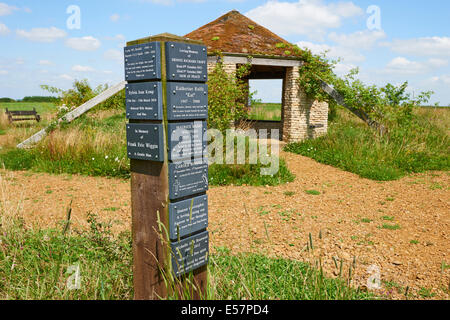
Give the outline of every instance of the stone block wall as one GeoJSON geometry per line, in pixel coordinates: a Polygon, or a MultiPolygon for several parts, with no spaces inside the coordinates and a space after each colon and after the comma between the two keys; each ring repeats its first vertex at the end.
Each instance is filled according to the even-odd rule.
{"type": "MultiPolygon", "coordinates": [[[[286,73],[284,81],[283,104],[282,110],[283,120],[280,126],[282,129],[282,140],[287,143],[294,142],[298,142],[307,139],[313,139],[326,134],[328,129],[328,103],[315,101],[307,97],[303,90],[301,90],[298,84],[299,72],[299,67],[286,67],[286,73]]],[[[228,74],[236,73],[237,68],[236,64],[231,64],[223,63],[224,69],[228,74]]],[[[212,72],[216,63],[208,62],[208,73],[212,72]]]]}
{"type": "Polygon", "coordinates": [[[324,102],[320,102],[310,99],[298,85],[299,71],[299,67],[286,68],[285,85],[283,113],[284,118],[283,125],[283,141],[288,142],[298,142],[303,140],[316,138],[327,133],[328,125],[328,104],[324,102]]]}
{"type": "MultiPolygon", "coordinates": [[[[230,64],[224,63],[223,65],[224,71],[228,74],[232,74],[236,72],[237,68],[236,64],[230,64]]],[[[207,67],[208,70],[208,74],[212,72],[214,70],[216,63],[210,62],[208,62],[207,67]]]]}

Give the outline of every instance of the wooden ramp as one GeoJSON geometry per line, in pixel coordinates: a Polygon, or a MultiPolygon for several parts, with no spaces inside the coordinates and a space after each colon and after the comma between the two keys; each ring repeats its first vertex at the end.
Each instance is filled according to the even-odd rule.
{"type": "Polygon", "coordinates": [[[370,116],[362,110],[354,108],[346,104],[342,95],[338,92],[332,87],[326,83],[322,81],[322,89],[328,94],[340,105],[344,107],[350,111],[374,129],[379,130],[382,134],[385,130],[385,128],[377,122],[370,118],[370,116]]]}
{"type": "MultiPolygon", "coordinates": [[[[100,94],[95,97],[74,110],[68,113],[62,118],[58,120],[59,123],[63,121],[71,122],[99,104],[105,101],[109,98],[116,94],[120,91],[125,88],[126,82],[127,81],[123,81],[118,84],[114,86],[109,88],[100,94]]],[[[48,127],[43,129],[18,145],[17,144],[17,148],[22,149],[31,147],[35,144],[41,141],[47,134],[48,127]]]]}

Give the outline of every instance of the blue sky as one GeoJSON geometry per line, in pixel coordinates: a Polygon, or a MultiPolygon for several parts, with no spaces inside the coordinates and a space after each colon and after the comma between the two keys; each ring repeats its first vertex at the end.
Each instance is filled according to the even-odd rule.
{"type": "MultiPolygon", "coordinates": [[[[123,79],[122,49],[126,41],[165,32],[183,35],[213,20],[232,9],[237,10],[291,42],[309,48],[318,53],[328,49],[330,57],[342,57],[343,61],[337,67],[336,71],[341,74],[356,66],[360,67],[361,80],[381,85],[387,82],[398,84],[409,80],[411,92],[417,93],[426,90],[436,91],[431,102],[439,102],[443,105],[450,105],[450,25],[449,21],[450,1],[444,0],[414,1],[351,1],[299,0],[267,1],[245,0],[103,0],[14,1],[0,0],[0,96],[19,98],[28,95],[43,95],[40,84],[47,84],[63,88],[69,88],[73,80],[87,78],[94,86],[103,83],[114,84],[123,79]],[[68,6],[78,6],[80,10],[80,29],[72,28],[66,22],[71,15],[67,13],[68,6]],[[374,19],[374,11],[366,12],[371,7],[379,10],[381,19],[374,19]]],[[[253,82],[251,88],[259,91],[258,97],[268,102],[280,100],[280,82],[253,82]]]]}

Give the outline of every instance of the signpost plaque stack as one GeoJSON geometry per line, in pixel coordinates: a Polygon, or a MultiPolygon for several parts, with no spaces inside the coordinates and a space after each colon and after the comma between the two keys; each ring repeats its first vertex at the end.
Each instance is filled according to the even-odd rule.
{"type": "Polygon", "coordinates": [[[161,35],[129,42],[124,50],[125,62],[126,93],[127,139],[127,152],[131,162],[132,217],[133,252],[134,260],[133,264],[135,299],[152,299],[165,298],[168,294],[163,277],[169,278],[168,272],[182,283],[185,275],[192,273],[196,289],[192,290],[193,298],[201,298],[206,293],[207,267],[209,251],[208,216],[208,199],[206,193],[208,186],[208,166],[206,156],[206,122],[208,115],[207,62],[206,47],[199,42],[167,34],[161,35]]]}

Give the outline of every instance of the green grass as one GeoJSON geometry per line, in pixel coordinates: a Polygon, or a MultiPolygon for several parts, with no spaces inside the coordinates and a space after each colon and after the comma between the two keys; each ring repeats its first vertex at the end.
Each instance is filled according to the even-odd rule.
{"type": "Polygon", "coordinates": [[[411,173],[418,173],[433,170],[450,170],[450,160],[448,156],[450,149],[450,141],[447,133],[450,125],[450,110],[439,110],[438,115],[428,110],[418,110],[412,127],[395,129],[383,137],[378,137],[369,127],[342,111],[338,115],[336,121],[331,123],[327,135],[314,140],[309,140],[299,143],[292,143],[284,147],[286,151],[309,157],[321,163],[327,164],[357,174],[362,177],[382,181],[396,180],[411,173]]]}
{"type": "Polygon", "coordinates": [[[249,120],[256,120],[277,121],[281,121],[281,104],[279,103],[253,103],[255,104],[251,106],[249,113],[249,120]]]}
{"type": "Polygon", "coordinates": [[[261,175],[261,169],[268,166],[257,164],[252,165],[248,164],[244,165],[222,165],[214,164],[209,167],[209,181],[210,185],[215,186],[233,185],[238,186],[246,185],[259,186],[274,186],[294,181],[295,177],[288,169],[284,159],[278,159],[280,164],[279,166],[279,170],[274,176],[261,175]]]}
{"type": "Polygon", "coordinates": [[[375,299],[372,295],[347,287],[345,280],[330,279],[325,277],[320,269],[314,269],[308,264],[302,262],[273,258],[255,254],[245,254],[230,256],[230,251],[222,247],[213,258],[210,264],[210,270],[214,277],[214,295],[210,295],[210,298],[239,300],[320,300],[332,300],[375,299]]]}
{"type": "Polygon", "coordinates": [[[40,115],[48,113],[56,112],[58,110],[57,109],[54,103],[31,102],[7,102],[9,103],[2,102],[4,103],[0,103],[0,109],[5,109],[7,108],[12,111],[19,110],[31,110],[36,107],[36,110],[40,115]]]}
{"type": "Polygon", "coordinates": [[[306,190],[305,193],[309,195],[316,195],[316,196],[321,194],[322,193],[316,190],[306,190]]]}
{"type": "Polygon", "coordinates": [[[381,229],[393,230],[397,230],[401,228],[400,225],[396,224],[395,225],[387,224],[383,224],[381,227],[381,229]]]}
{"type": "Polygon", "coordinates": [[[88,299],[132,299],[133,295],[132,286],[132,276],[131,237],[125,233],[114,239],[109,232],[108,225],[99,223],[92,217],[90,230],[74,232],[68,235],[57,229],[37,230],[25,228],[20,221],[15,222],[13,226],[1,227],[0,242],[0,299],[19,300],[53,300],[67,299],[71,300],[88,299]],[[70,290],[67,285],[72,274],[67,272],[71,266],[80,266],[81,286],[79,290],[70,290]]]}
{"type": "Polygon", "coordinates": [[[417,294],[423,298],[431,298],[435,296],[436,294],[431,291],[431,289],[425,288],[422,287],[417,294]]]}
{"type": "MultiPolygon", "coordinates": [[[[5,149],[0,152],[0,165],[4,164],[5,168],[11,170],[29,170],[37,172],[45,172],[55,174],[77,174],[93,176],[103,176],[127,179],[130,177],[130,163],[127,156],[125,130],[126,119],[124,113],[120,112],[100,119],[95,116],[85,115],[77,119],[70,124],[66,124],[45,139],[35,148],[29,150],[5,149]]],[[[295,177],[288,169],[284,160],[279,158],[279,171],[273,176],[261,176],[261,169],[269,166],[260,164],[228,165],[213,164],[209,170],[209,181],[211,186],[234,185],[273,186],[293,181],[295,177]]]]}
{"type": "MultiPolygon", "coordinates": [[[[83,231],[66,229],[66,223],[62,223],[60,228],[41,230],[26,228],[20,219],[0,225],[0,300],[131,300],[133,296],[132,265],[132,249],[130,233],[123,233],[118,236],[111,236],[110,224],[98,222],[95,215],[89,215],[90,229],[83,231]],[[74,284],[73,268],[78,266],[80,273],[80,287],[73,291],[67,284],[74,284]]],[[[373,296],[347,286],[347,282],[341,279],[330,279],[325,277],[320,269],[315,269],[305,263],[255,254],[233,255],[223,247],[210,257],[208,299],[224,300],[229,299],[237,300],[244,299],[284,299],[288,300],[311,299],[373,299],[373,296]]]]}

